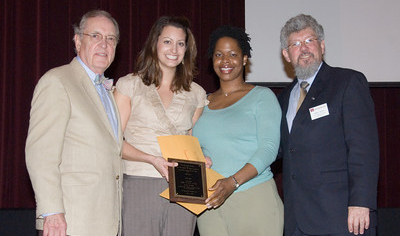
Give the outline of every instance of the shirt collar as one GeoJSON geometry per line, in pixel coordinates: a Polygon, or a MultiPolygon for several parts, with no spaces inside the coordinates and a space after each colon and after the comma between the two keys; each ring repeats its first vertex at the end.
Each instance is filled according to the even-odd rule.
{"type": "Polygon", "coordinates": [[[97,73],[95,73],[87,67],[85,63],[83,62],[79,56],[76,56],[76,57],[78,61],[83,67],[88,75],[92,81],[93,84],[95,84],[94,79],[95,81],[96,74],[97,73]]]}

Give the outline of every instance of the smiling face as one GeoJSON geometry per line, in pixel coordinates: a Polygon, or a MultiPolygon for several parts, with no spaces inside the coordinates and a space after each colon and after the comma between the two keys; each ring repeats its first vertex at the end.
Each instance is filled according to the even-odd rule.
{"type": "MultiPolygon", "coordinates": [[[[84,35],[80,36],[75,34],[75,45],[78,55],[84,63],[90,69],[97,74],[103,74],[104,72],[110,65],[114,59],[116,46],[111,45],[106,42],[104,38],[101,42],[96,43],[92,42],[90,36],[84,35]]],[[[106,17],[99,16],[97,17],[88,18],[86,24],[85,28],[83,31],[84,34],[101,34],[103,37],[112,35],[116,37],[116,30],[114,24],[106,17]]]]}
{"type": "Polygon", "coordinates": [[[165,26],[162,31],[158,38],[157,45],[157,53],[160,66],[162,70],[171,69],[175,70],[177,66],[181,63],[184,57],[186,49],[186,35],[183,29],[172,26],[165,26]]]}
{"type": "Polygon", "coordinates": [[[239,79],[243,80],[243,74],[244,66],[247,62],[248,56],[242,54],[242,51],[238,44],[236,40],[230,37],[221,37],[216,43],[212,59],[213,59],[213,67],[220,80],[224,81],[239,79]]]}
{"type": "Polygon", "coordinates": [[[306,28],[296,33],[293,33],[289,36],[288,41],[288,45],[292,45],[296,42],[301,42],[301,45],[298,47],[294,47],[290,46],[286,49],[282,49],[282,53],[287,62],[291,63],[294,68],[296,72],[296,76],[302,79],[305,79],[311,76],[317,71],[319,66],[322,61],[322,58],[325,51],[325,46],[324,41],[313,40],[309,43],[306,42],[307,39],[312,39],[317,38],[314,31],[310,28],[306,28]]]}

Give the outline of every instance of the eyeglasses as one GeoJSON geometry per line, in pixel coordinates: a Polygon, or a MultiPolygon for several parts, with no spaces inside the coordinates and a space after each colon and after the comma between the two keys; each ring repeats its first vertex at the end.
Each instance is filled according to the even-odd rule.
{"type": "Polygon", "coordinates": [[[315,38],[311,37],[312,38],[308,38],[303,41],[296,41],[292,43],[290,43],[287,47],[288,49],[292,48],[297,49],[299,49],[303,44],[307,46],[314,42],[318,40],[319,39],[315,38]]]}
{"type": "Polygon", "coordinates": [[[105,38],[105,40],[107,43],[108,44],[114,46],[119,42],[119,39],[115,36],[111,35],[107,36],[103,36],[103,35],[97,33],[91,34],[82,33],[82,34],[90,37],[91,42],[95,43],[99,43],[100,42],[105,38]]]}

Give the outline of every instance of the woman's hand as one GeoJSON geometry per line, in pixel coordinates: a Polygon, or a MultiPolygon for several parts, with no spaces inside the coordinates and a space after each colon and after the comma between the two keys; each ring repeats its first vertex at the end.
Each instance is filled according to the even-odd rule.
{"type": "Polygon", "coordinates": [[[205,162],[206,168],[210,169],[213,163],[212,162],[211,158],[206,156],[205,158],[205,162]]]}
{"type": "Polygon", "coordinates": [[[235,190],[236,189],[234,180],[230,177],[222,179],[220,179],[208,190],[212,191],[216,191],[210,195],[208,199],[205,200],[207,208],[211,209],[212,208],[217,208],[223,204],[224,202],[235,190]]]}
{"type": "Polygon", "coordinates": [[[168,167],[174,167],[178,166],[178,163],[174,162],[169,162],[162,157],[157,157],[155,156],[152,160],[151,164],[154,166],[164,179],[165,178],[169,183],[168,167]]]}
{"type": "Polygon", "coordinates": [[[208,190],[216,192],[211,194],[207,200],[206,198],[206,205],[209,209],[212,208],[217,208],[222,205],[227,198],[236,190],[236,184],[240,185],[245,183],[249,180],[255,177],[258,173],[256,168],[252,164],[248,163],[245,166],[233,175],[227,178],[220,179],[208,190]],[[234,181],[233,176],[235,179],[234,181]]]}

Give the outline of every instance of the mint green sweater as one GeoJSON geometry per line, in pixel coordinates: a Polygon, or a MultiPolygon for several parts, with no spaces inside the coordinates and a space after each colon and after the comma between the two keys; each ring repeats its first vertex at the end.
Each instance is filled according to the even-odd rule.
{"type": "Polygon", "coordinates": [[[280,132],[281,110],[275,95],[271,90],[265,87],[256,86],[242,98],[234,104],[226,108],[215,110],[211,110],[207,105],[204,109],[203,113],[195,125],[192,135],[198,138],[204,155],[210,157],[213,162],[212,168],[225,177],[233,175],[247,163],[251,164],[258,170],[258,175],[252,179],[240,186],[237,191],[242,191],[259,184],[267,181],[273,177],[270,166],[275,161],[279,146],[280,138],[280,132]]]}

